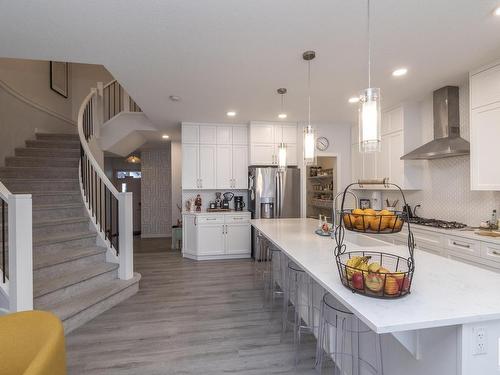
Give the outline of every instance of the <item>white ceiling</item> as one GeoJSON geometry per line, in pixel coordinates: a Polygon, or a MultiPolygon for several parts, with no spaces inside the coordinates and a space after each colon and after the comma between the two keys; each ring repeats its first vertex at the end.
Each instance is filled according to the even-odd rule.
{"type": "MultiPolygon", "coordinates": [[[[285,107],[291,121],[306,119],[306,82],[307,66],[300,56],[304,50],[314,49],[318,56],[312,63],[313,88],[312,121],[319,123],[352,123],[356,117],[356,107],[347,103],[347,99],[367,85],[366,62],[366,0],[215,0],[205,1],[183,0],[155,1],[151,0],[25,1],[0,0],[0,56],[103,64],[126,88],[153,122],[162,130],[177,126],[180,121],[230,122],[246,122],[250,120],[276,120],[280,105],[279,97],[274,91],[279,87],[289,88],[285,107]],[[229,108],[238,111],[237,118],[229,119],[224,115],[229,108]],[[179,95],[183,100],[177,104],[168,100],[169,95],[179,95]]],[[[373,40],[373,85],[382,88],[383,105],[387,107],[409,98],[418,98],[445,84],[457,84],[464,81],[468,70],[500,58],[500,17],[492,17],[492,10],[500,4],[498,0],[372,0],[373,40]],[[393,78],[390,71],[402,65],[409,69],[408,77],[393,78]]]]}

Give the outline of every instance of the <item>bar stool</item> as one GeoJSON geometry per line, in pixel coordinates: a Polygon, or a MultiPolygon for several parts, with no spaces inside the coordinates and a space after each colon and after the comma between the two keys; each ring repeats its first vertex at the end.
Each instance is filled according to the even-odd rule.
{"type": "Polygon", "coordinates": [[[361,367],[366,368],[372,375],[383,375],[383,370],[381,344],[381,336],[373,332],[367,327],[361,327],[360,322],[355,315],[342,305],[330,294],[326,293],[323,297],[321,308],[321,317],[318,335],[316,354],[316,367],[322,375],[325,364],[325,356],[328,356],[333,362],[333,370],[332,374],[345,374],[348,367],[351,370],[346,372],[354,375],[366,374],[366,371],[361,372],[361,367]],[[360,357],[359,352],[360,339],[361,335],[366,336],[371,336],[374,338],[375,358],[375,365],[366,360],[360,357]],[[346,349],[350,343],[350,352],[346,349]]]}
{"type": "Polygon", "coordinates": [[[269,296],[272,311],[274,306],[276,297],[282,297],[284,293],[283,292],[283,284],[281,268],[281,260],[282,254],[281,250],[272,245],[269,245],[269,258],[267,264],[267,269],[264,274],[265,279],[265,295],[269,296]]]}
{"type": "Polygon", "coordinates": [[[266,275],[266,271],[268,271],[267,262],[270,257],[269,252],[269,243],[267,239],[258,231],[256,238],[256,243],[254,257],[254,281],[256,285],[260,281],[264,281],[266,275]]]}
{"type": "Polygon", "coordinates": [[[297,365],[299,360],[299,353],[302,334],[307,332],[313,334],[318,325],[318,320],[315,313],[314,298],[314,284],[312,280],[306,272],[302,268],[292,261],[288,261],[287,266],[287,271],[285,277],[285,285],[283,303],[283,313],[282,340],[289,326],[293,327],[293,340],[295,348],[295,365],[297,365]],[[293,305],[293,316],[291,316],[291,305],[293,305]]]}

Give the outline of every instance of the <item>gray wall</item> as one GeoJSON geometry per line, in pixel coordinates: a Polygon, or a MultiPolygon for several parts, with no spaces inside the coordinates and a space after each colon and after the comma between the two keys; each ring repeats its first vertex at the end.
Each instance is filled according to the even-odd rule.
{"type": "Polygon", "coordinates": [[[141,197],[141,204],[142,222],[141,235],[143,238],[154,237],[167,237],[171,236],[172,219],[172,186],[171,163],[171,143],[167,143],[160,148],[141,150],[141,168],[142,174],[141,197]]]}

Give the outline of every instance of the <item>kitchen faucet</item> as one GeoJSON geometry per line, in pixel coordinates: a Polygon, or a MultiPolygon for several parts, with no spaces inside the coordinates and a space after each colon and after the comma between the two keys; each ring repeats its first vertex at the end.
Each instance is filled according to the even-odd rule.
{"type": "MultiPolygon", "coordinates": [[[[344,194],[344,191],[338,193],[335,197],[333,201],[332,219],[333,229],[334,230],[338,224],[337,223],[337,203],[338,197],[344,194]]],[[[351,191],[349,189],[346,193],[352,195],[355,201],[355,208],[358,208],[358,196],[351,191]]]]}

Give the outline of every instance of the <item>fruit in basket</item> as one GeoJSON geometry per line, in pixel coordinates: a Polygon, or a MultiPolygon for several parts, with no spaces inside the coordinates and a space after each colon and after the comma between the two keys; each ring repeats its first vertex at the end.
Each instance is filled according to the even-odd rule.
{"type": "Polygon", "coordinates": [[[388,274],[392,273],[386,268],[382,267],[381,266],[377,272],[380,274],[388,274]]]}
{"type": "Polygon", "coordinates": [[[401,229],[401,228],[403,224],[402,220],[398,218],[395,216],[393,216],[390,220],[388,224],[388,227],[392,230],[396,230],[394,231],[401,229]]]}
{"type": "Polygon", "coordinates": [[[384,290],[385,294],[392,295],[398,294],[400,290],[400,288],[399,283],[398,283],[396,278],[389,274],[387,274],[385,278],[385,283],[384,290]]]}
{"type": "Polygon", "coordinates": [[[350,281],[353,275],[356,271],[368,271],[368,262],[371,257],[369,256],[362,257],[360,256],[355,256],[349,259],[348,259],[346,264],[347,268],[347,277],[350,281]]]}
{"type": "Polygon", "coordinates": [[[359,230],[365,230],[369,227],[370,223],[370,221],[368,217],[366,216],[358,216],[355,221],[354,226],[359,230]]]}
{"type": "Polygon", "coordinates": [[[380,216],[374,216],[370,222],[370,229],[373,231],[382,231],[386,229],[387,227],[387,220],[380,216]]]}
{"type": "Polygon", "coordinates": [[[381,267],[379,263],[377,262],[373,262],[369,264],[368,269],[369,272],[374,273],[378,272],[378,271],[381,267]]]}
{"type": "Polygon", "coordinates": [[[351,213],[357,217],[357,216],[361,215],[365,214],[364,213],[363,209],[357,208],[353,210],[352,211],[351,213]]]}
{"type": "Polygon", "coordinates": [[[352,276],[352,280],[351,280],[353,288],[361,290],[364,289],[364,282],[363,273],[361,272],[354,272],[352,276]]]}
{"type": "Polygon", "coordinates": [[[377,293],[381,291],[384,287],[384,276],[381,275],[377,273],[370,273],[366,276],[365,280],[365,284],[368,289],[373,292],[377,293]]]}
{"type": "Polygon", "coordinates": [[[356,216],[355,216],[351,214],[345,214],[343,218],[345,227],[349,229],[352,229],[356,220],[356,216]]]}
{"type": "Polygon", "coordinates": [[[407,276],[403,273],[394,273],[393,276],[396,280],[401,291],[405,292],[409,289],[410,283],[409,277],[407,276]]]}
{"type": "Polygon", "coordinates": [[[364,211],[364,215],[376,215],[376,211],[374,209],[368,208],[363,210],[364,211]]]}

